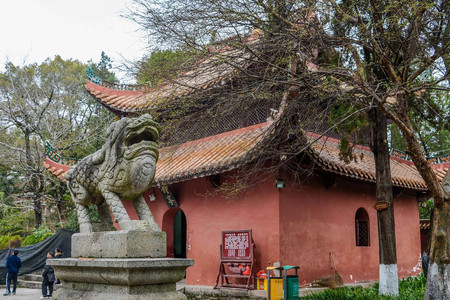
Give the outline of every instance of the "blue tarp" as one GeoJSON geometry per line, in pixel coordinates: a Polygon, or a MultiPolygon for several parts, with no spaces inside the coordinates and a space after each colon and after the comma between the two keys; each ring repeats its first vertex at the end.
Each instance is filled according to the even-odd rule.
{"type": "MultiPolygon", "coordinates": [[[[36,244],[18,248],[16,248],[19,252],[18,256],[22,259],[22,266],[19,271],[19,275],[31,273],[37,270],[43,269],[46,261],[46,256],[48,252],[52,251],[54,252],[55,248],[60,248],[65,256],[62,257],[70,257],[71,249],[71,237],[74,232],[66,229],[61,229],[52,236],[41,242],[36,244]]],[[[10,249],[5,250],[0,250],[0,282],[4,282],[6,278],[6,259],[12,254],[10,249]]]]}

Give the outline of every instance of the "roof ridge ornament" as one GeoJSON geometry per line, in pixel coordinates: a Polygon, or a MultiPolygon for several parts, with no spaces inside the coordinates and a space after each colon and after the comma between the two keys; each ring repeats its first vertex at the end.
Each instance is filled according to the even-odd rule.
{"type": "Polygon", "coordinates": [[[122,91],[136,91],[145,92],[150,90],[150,87],[148,82],[139,84],[123,84],[119,83],[111,82],[104,80],[100,77],[96,76],[94,70],[89,66],[87,66],[86,70],[86,74],[87,76],[89,81],[97,85],[105,87],[109,89],[117,90],[122,91]]]}
{"type": "Polygon", "coordinates": [[[70,166],[74,165],[79,160],[75,158],[72,158],[64,157],[58,154],[50,143],[49,141],[45,141],[44,150],[45,148],[45,156],[51,160],[52,161],[56,163],[64,164],[70,166]]]}
{"type": "Polygon", "coordinates": [[[86,73],[88,80],[98,85],[102,85],[102,79],[100,77],[96,76],[94,70],[89,66],[87,66],[86,73]]]}

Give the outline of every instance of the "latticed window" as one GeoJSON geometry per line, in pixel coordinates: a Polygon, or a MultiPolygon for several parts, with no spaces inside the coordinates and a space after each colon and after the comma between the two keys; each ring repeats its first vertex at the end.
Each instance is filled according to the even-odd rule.
{"type": "Polygon", "coordinates": [[[369,219],[367,211],[363,208],[359,208],[355,216],[355,222],[356,242],[356,246],[370,246],[370,236],[369,219]]]}

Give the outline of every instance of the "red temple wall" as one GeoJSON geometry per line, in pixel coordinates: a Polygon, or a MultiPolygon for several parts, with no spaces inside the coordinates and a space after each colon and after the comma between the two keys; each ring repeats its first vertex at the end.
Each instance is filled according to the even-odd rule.
{"type": "MultiPolygon", "coordinates": [[[[281,248],[281,265],[300,265],[300,279],[307,282],[334,274],[333,262],[338,272],[346,283],[378,279],[378,242],[377,213],[373,206],[375,202],[375,191],[373,185],[342,180],[338,181],[335,187],[327,190],[319,179],[295,187],[287,185],[286,189],[280,190],[281,248]],[[355,220],[356,211],[361,207],[365,209],[369,215],[370,229],[370,247],[356,247],[355,220]]],[[[420,251],[419,222],[418,207],[414,196],[400,196],[395,199],[394,209],[396,229],[398,268],[400,277],[405,277],[411,275],[417,275],[421,272],[417,267],[420,251]]]]}
{"type": "Polygon", "coordinates": [[[394,211],[395,211],[396,237],[397,256],[399,276],[403,277],[420,275],[421,270],[421,247],[419,214],[417,202],[415,201],[415,197],[406,195],[401,195],[395,198],[394,211]]]}
{"type": "MultiPolygon", "coordinates": [[[[187,269],[186,284],[199,285],[214,285],[217,276],[220,258],[219,246],[221,242],[221,232],[225,230],[239,230],[252,229],[254,241],[256,245],[255,254],[256,261],[255,272],[277,262],[283,265],[300,265],[300,282],[308,282],[334,273],[331,268],[330,251],[338,272],[346,282],[378,280],[378,245],[376,212],[373,207],[375,200],[374,184],[339,180],[336,186],[330,189],[325,189],[320,177],[295,187],[287,181],[285,189],[276,189],[275,178],[270,178],[246,191],[241,192],[235,197],[227,198],[217,192],[207,178],[201,178],[172,185],[171,186],[180,207],[169,209],[158,188],[156,188],[156,200],[149,202],[149,195],[153,193],[153,188],[144,195],[156,220],[167,234],[169,256],[173,256],[173,218],[179,209],[185,213],[187,224],[187,257],[195,259],[195,265],[187,269]],[[357,247],[355,243],[355,212],[361,206],[369,213],[370,227],[370,247],[357,247]]],[[[417,268],[420,249],[420,238],[418,209],[414,196],[402,195],[395,199],[395,214],[399,276],[417,275],[421,270],[417,268]]],[[[138,216],[125,204],[133,219],[138,216]]]]}
{"type": "MultiPolygon", "coordinates": [[[[187,257],[195,259],[195,265],[187,269],[186,284],[203,285],[214,285],[217,277],[220,259],[221,231],[230,230],[253,229],[253,239],[256,244],[255,254],[257,271],[262,267],[267,267],[267,262],[279,261],[279,202],[277,198],[277,191],[274,187],[274,180],[267,180],[271,183],[261,183],[250,191],[240,192],[236,197],[226,198],[218,194],[207,178],[201,178],[177,184],[171,186],[179,205],[186,217],[187,227],[187,257]]],[[[177,209],[169,210],[162,196],[158,191],[156,196],[157,200],[153,202],[149,202],[149,206],[153,213],[156,221],[162,226],[163,230],[167,230],[169,253],[173,245],[173,227],[168,220],[164,221],[166,214],[177,209]]]]}

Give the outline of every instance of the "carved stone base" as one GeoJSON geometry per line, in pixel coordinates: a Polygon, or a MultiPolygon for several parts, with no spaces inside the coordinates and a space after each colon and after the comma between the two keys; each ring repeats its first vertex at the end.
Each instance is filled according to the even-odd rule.
{"type": "Polygon", "coordinates": [[[161,258],[166,257],[166,236],[165,232],[158,231],[125,231],[120,231],[99,232],[89,233],[77,233],[72,235],[72,257],[84,257],[107,258],[161,258]]]}
{"type": "Polygon", "coordinates": [[[56,277],[62,281],[62,285],[55,293],[54,298],[59,300],[72,299],[84,299],[133,300],[148,299],[153,300],[160,299],[177,300],[186,299],[185,295],[176,291],[176,282],[183,279],[186,268],[193,265],[193,260],[187,259],[156,258],[106,259],[81,259],[69,258],[67,259],[56,259],[48,260],[47,264],[51,265],[55,270],[56,277]]]}

